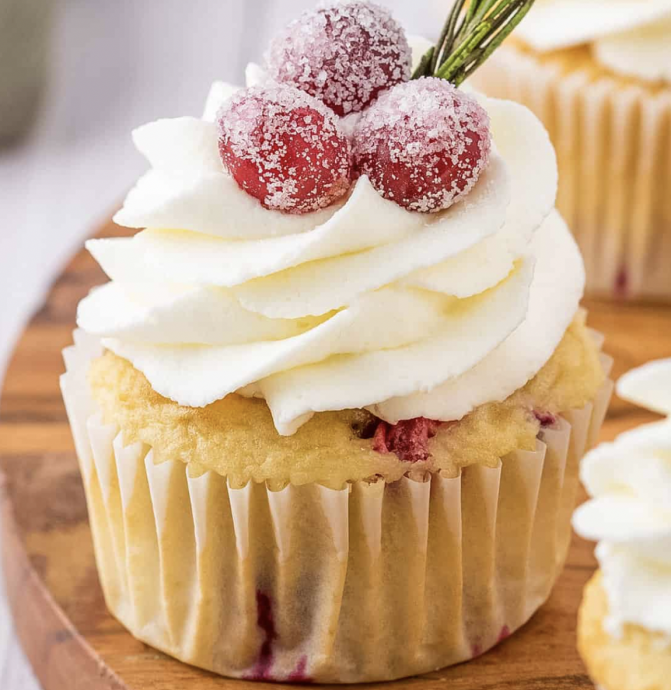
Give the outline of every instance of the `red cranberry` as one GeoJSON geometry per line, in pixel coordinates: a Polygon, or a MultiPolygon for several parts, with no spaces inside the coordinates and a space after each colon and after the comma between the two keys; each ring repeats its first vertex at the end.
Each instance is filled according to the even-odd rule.
{"type": "Polygon", "coordinates": [[[384,90],[409,79],[411,71],[411,52],[402,27],[392,18],[388,10],[374,3],[356,0],[347,2],[325,2],[314,11],[308,11],[290,25],[272,42],[267,56],[268,70],[272,78],[278,82],[291,84],[318,98],[340,115],[361,111],[384,90]]]}
{"type": "Polygon", "coordinates": [[[540,423],[541,427],[545,428],[553,426],[557,423],[557,419],[555,415],[548,411],[534,410],[533,413],[536,420],[540,423]]]}
{"type": "Polygon", "coordinates": [[[364,114],[355,130],[353,148],[356,174],[367,175],[377,192],[408,210],[426,213],[444,210],[471,190],[488,163],[491,146],[488,115],[473,97],[457,89],[447,81],[436,78],[422,78],[395,87],[380,97],[364,114]]]}
{"type": "Polygon", "coordinates": [[[403,461],[412,463],[427,460],[430,456],[428,448],[428,441],[435,436],[437,429],[441,426],[441,422],[421,417],[400,421],[393,425],[381,420],[378,425],[373,437],[373,448],[376,452],[385,453],[394,453],[403,461]]]}
{"type": "Polygon", "coordinates": [[[331,111],[318,101],[304,92],[289,86],[254,87],[238,92],[223,105],[217,116],[220,155],[225,166],[242,189],[259,200],[266,208],[294,213],[306,213],[327,207],[346,193],[351,185],[351,154],[349,142],[341,132],[336,118],[331,111]]]}

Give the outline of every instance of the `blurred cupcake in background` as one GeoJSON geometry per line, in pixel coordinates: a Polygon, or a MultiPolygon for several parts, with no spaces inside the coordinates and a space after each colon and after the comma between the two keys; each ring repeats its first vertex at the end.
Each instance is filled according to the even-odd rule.
{"type": "MultiPolygon", "coordinates": [[[[575,512],[574,526],[582,536],[599,541],[596,553],[601,569],[587,586],[581,609],[578,634],[580,652],[593,679],[606,690],[669,690],[671,686],[671,420],[667,417],[664,421],[648,424],[619,436],[614,443],[603,444],[586,456],[582,464],[581,477],[592,499],[575,512]]],[[[671,358],[651,363],[628,374],[617,384],[620,397],[666,415],[671,415],[671,358]]]]}
{"type": "Polygon", "coordinates": [[[579,242],[586,261],[589,294],[628,299],[671,299],[671,273],[664,258],[671,255],[671,100],[671,0],[538,0],[512,38],[473,77],[474,86],[492,96],[514,99],[530,107],[544,122],[557,149],[560,178],[557,204],[579,242]]]}

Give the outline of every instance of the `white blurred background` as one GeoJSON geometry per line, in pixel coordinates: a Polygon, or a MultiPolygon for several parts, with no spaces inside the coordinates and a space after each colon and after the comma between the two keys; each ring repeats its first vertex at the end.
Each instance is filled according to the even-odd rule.
{"type": "MultiPolygon", "coordinates": [[[[19,141],[0,141],[0,379],[16,336],[64,262],[90,232],[110,215],[146,165],[131,145],[130,130],[137,125],[161,117],[200,115],[210,83],[216,79],[240,82],[246,62],[260,59],[271,35],[299,12],[314,5],[315,0],[0,0],[0,133],[18,120],[27,131],[19,141]],[[28,83],[31,71],[39,72],[41,50],[47,50],[45,85],[34,122],[17,111],[16,81],[22,78],[28,83]],[[45,46],[39,26],[48,26],[49,44],[45,46]]],[[[0,690],[34,690],[38,687],[14,637],[7,607],[0,592],[0,690]]],[[[437,34],[440,14],[435,6],[451,4],[446,0],[385,0],[410,33],[437,34]]]]}

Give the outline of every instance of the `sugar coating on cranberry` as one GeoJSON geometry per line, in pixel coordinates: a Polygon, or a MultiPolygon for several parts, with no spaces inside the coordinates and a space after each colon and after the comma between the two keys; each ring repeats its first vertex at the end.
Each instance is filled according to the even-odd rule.
{"type": "Polygon", "coordinates": [[[331,110],[304,92],[285,84],[266,87],[254,87],[237,92],[222,107],[217,116],[220,156],[225,166],[242,189],[259,200],[265,208],[292,213],[306,213],[325,208],[335,202],[347,192],[351,184],[351,151],[349,141],[340,130],[338,121],[331,110]]]}
{"type": "Polygon", "coordinates": [[[363,115],[354,132],[353,151],[356,174],[368,176],[376,190],[383,196],[412,211],[427,213],[444,210],[471,190],[489,161],[491,146],[488,115],[473,97],[461,91],[445,80],[429,77],[401,84],[382,95],[363,115]]]}
{"type": "Polygon", "coordinates": [[[292,84],[316,97],[341,116],[362,110],[384,90],[409,79],[411,72],[411,51],[402,27],[394,20],[388,10],[374,3],[358,0],[347,2],[324,2],[313,11],[307,11],[273,40],[267,55],[267,65],[270,76],[277,82],[292,84]]]}

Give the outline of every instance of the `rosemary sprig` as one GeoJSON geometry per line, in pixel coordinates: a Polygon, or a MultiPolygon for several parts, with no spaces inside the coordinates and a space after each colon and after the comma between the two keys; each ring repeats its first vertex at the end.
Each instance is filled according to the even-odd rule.
{"type": "Polygon", "coordinates": [[[415,79],[425,76],[433,76],[445,79],[457,86],[481,66],[515,28],[528,12],[535,0],[471,0],[467,5],[467,0],[456,0],[442,29],[438,43],[426,52],[411,78],[415,79]]]}

